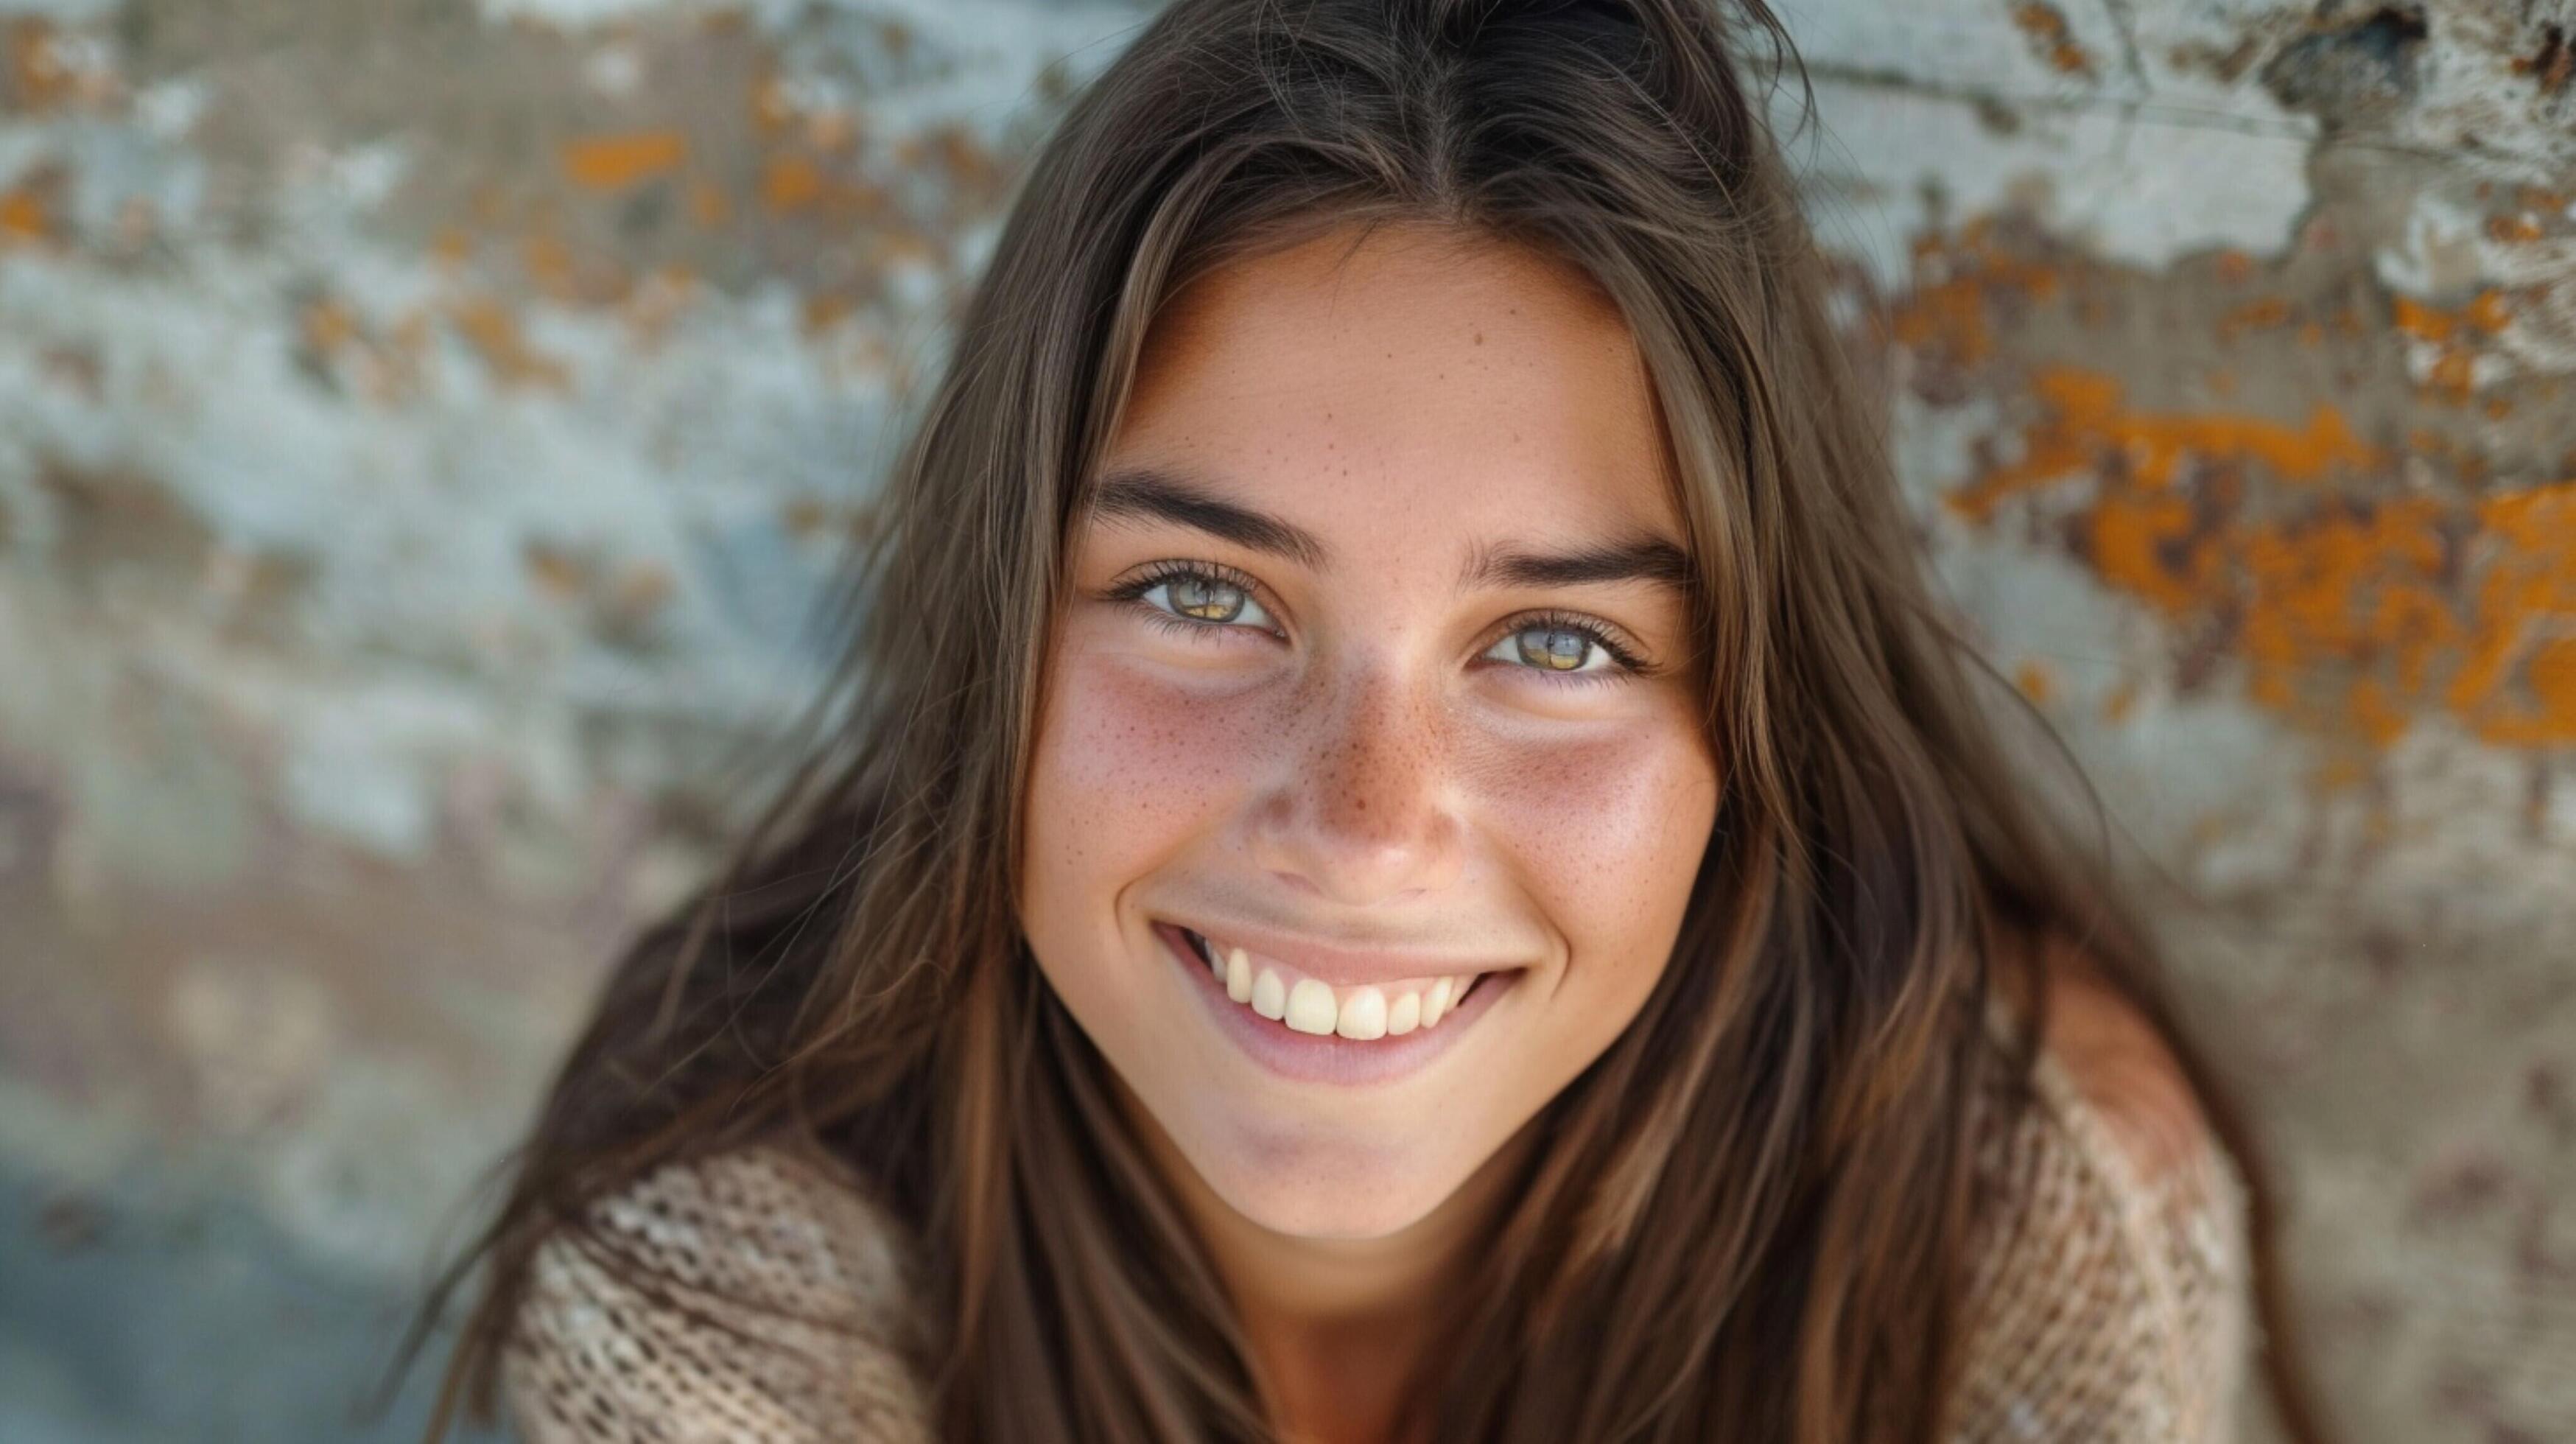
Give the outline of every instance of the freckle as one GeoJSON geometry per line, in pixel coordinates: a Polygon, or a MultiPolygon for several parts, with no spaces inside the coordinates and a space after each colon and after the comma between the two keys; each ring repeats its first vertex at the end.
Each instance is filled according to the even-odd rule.
{"type": "Polygon", "coordinates": [[[1484,340],[1481,330],[1474,332],[1474,344],[1481,346],[1484,340]]]}

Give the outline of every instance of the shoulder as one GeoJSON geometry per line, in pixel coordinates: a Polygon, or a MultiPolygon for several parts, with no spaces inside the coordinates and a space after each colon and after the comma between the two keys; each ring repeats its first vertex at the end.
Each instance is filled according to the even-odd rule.
{"type": "Polygon", "coordinates": [[[2066,939],[2051,939],[2041,951],[2050,982],[2047,1015],[2042,1026],[2043,1051],[2142,1180],[2152,1183],[2186,1177],[2208,1166],[2219,1147],[2180,1062],[2148,1018],[2109,981],[2097,960],[2066,939]]]}
{"type": "Polygon", "coordinates": [[[866,1196],[853,1172],[784,1146],[759,1145],[665,1165],[593,1204],[580,1226],[560,1228],[538,1244],[504,1357],[505,1389],[513,1418],[530,1444],[743,1440],[761,1444],[929,1439],[914,1327],[912,1267],[900,1225],[866,1196]]]}
{"type": "MultiPolygon", "coordinates": [[[[2053,942],[2042,957],[2049,986],[2037,1060],[2027,1084],[1998,1077],[1977,1101],[1976,1207],[1971,1226],[1960,1437],[2215,1441],[2229,1437],[2248,1331],[2244,1198],[2233,1164],[2215,1137],[2181,1066],[2154,1027],[2080,950],[2053,942]]],[[[2010,1008],[1998,1011],[2008,1029],[2024,1021],[2010,1008]]]]}

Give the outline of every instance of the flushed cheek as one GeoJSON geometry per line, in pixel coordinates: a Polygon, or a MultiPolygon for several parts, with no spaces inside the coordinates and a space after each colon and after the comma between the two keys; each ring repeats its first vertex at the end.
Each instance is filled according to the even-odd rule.
{"type": "MultiPolygon", "coordinates": [[[[1685,727],[1656,725],[1548,741],[1483,738],[1463,758],[1489,842],[1510,859],[1520,883],[1564,935],[1578,965],[1656,968],[1683,909],[1714,819],[1717,790],[1716,768],[1697,735],[1685,727]]],[[[1590,987],[1606,980],[1575,976],[1565,982],[1590,987]]]]}
{"type": "Polygon", "coordinates": [[[1262,730],[1249,727],[1238,707],[1211,706],[1136,663],[1072,646],[1057,677],[1040,749],[1033,817],[1051,825],[1073,857],[1062,858],[1093,874],[1126,866],[1136,877],[1181,844],[1213,825],[1246,780],[1262,730]]]}
{"type": "Polygon", "coordinates": [[[1247,731],[1234,709],[1219,709],[1111,655],[1076,654],[1066,667],[1047,732],[1052,768],[1065,799],[1087,808],[1087,831],[1113,817],[1136,838],[1160,838],[1194,829],[1240,782],[1259,734],[1247,731]]]}

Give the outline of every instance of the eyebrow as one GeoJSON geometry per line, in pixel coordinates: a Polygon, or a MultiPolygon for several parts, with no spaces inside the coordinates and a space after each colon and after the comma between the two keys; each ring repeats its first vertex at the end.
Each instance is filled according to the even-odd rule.
{"type": "MultiPolygon", "coordinates": [[[[1126,466],[1105,473],[1096,484],[1092,503],[1096,516],[1161,521],[1192,528],[1253,551],[1282,557],[1319,572],[1331,569],[1332,549],[1312,532],[1264,512],[1218,498],[1195,480],[1165,467],[1126,466]]],[[[1460,587],[1544,587],[1641,581],[1687,593],[1693,585],[1694,570],[1686,549],[1660,534],[1646,533],[1612,540],[1564,553],[1542,553],[1498,543],[1479,543],[1460,572],[1460,587]]]]}

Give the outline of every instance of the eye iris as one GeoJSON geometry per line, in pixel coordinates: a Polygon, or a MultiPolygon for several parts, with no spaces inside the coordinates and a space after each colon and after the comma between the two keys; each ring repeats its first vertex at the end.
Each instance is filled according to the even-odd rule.
{"type": "Polygon", "coordinates": [[[1167,582],[1171,602],[1176,610],[1195,619],[1210,621],[1229,621],[1240,612],[1244,599],[1241,589],[1217,579],[1193,576],[1175,576],[1167,582]]]}
{"type": "Polygon", "coordinates": [[[1554,670],[1576,670],[1582,665],[1590,640],[1579,632],[1562,628],[1531,628],[1517,634],[1518,648],[1523,661],[1554,670]],[[1532,646],[1531,637],[1544,637],[1544,645],[1532,646]]]}

